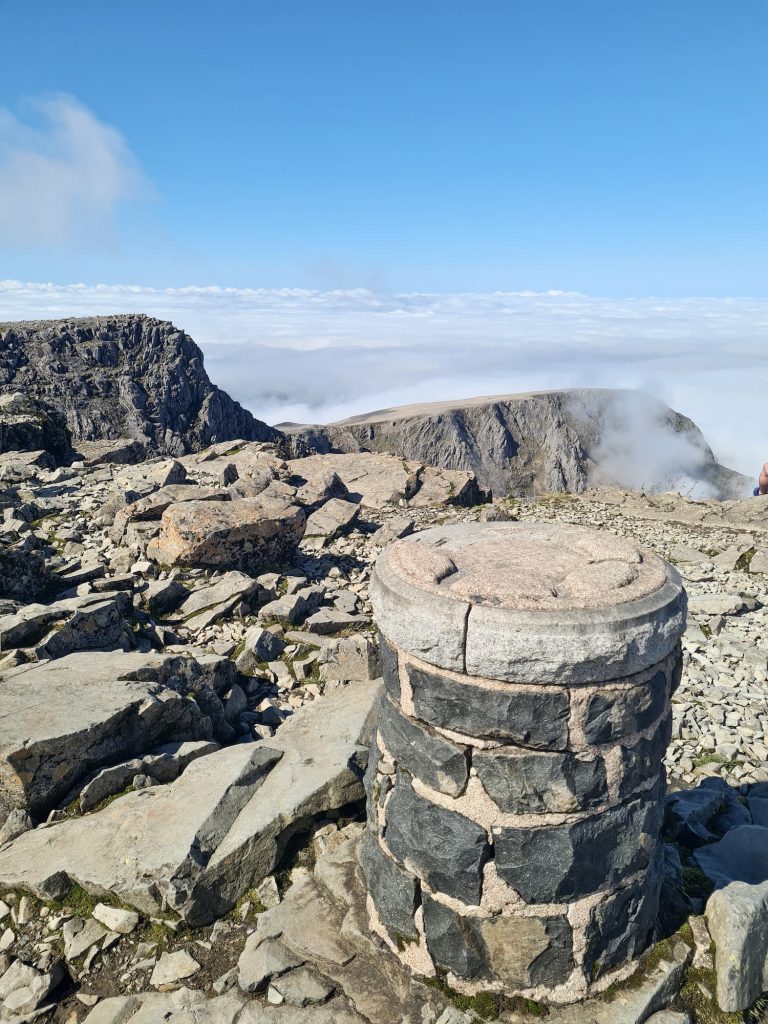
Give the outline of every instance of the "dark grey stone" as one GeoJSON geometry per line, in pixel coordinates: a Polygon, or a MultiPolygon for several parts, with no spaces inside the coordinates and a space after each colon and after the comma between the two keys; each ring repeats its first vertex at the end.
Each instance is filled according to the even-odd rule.
{"type": "Polygon", "coordinates": [[[637,686],[630,685],[594,694],[588,700],[585,714],[584,729],[586,741],[591,744],[601,744],[619,741],[623,738],[644,730],[657,720],[663,713],[667,698],[667,675],[660,669],[644,684],[637,686]]]}
{"type": "Polygon", "coordinates": [[[712,786],[701,784],[694,789],[675,792],[667,795],[666,800],[664,828],[669,838],[691,849],[716,840],[718,835],[708,828],[709,823],[728,808],[727,786],[712,786]]]}
{"type": "Polygon", "coordinates": [[[432,889],[456,898],[471,906],[479,904],[482,886],[482,867],[490,853],[485,830],[478,825],[460,814],[444,809],[417,795],[406,774],[398,773],[394,790],[387,804],[385,836],[386,842],[393,854],[403,863],[408,859],[432,889]]]}
{"type": "Polygon", "coordinates": [[[427,946],[436,964],[455,973],[459,977],[476,979],[485,978],[490,979],[490,970],[487,960],[487,952],[475,922],[472,918],[461,916],[425,894],[423,900],[423,921],[427,946]]]}
{"type": "Polygon", "coordinates": [[[438,791],[458,797],[466,787],[469,771],[465,749],[434,733],[406,717],[385,698],[380,709],[378,725],[379,733],[384,746],[393,757],[399,766],[438,791]]]}
{"type": "Polygon", "coordinates": [[[586,936],[585,970],[591,978],[599,977],[604,971],[634,958],[642,953],[653,939],[659,905],[659,896],[662,879],[663,854],[660,846],[653,858],[648,872],[644,879],[625,888],[597,905],[592,912],[586,936]]]}
{"type": "Polygon", "coordinates": [[[540,753],[520,752],[510,753],[502,749],[474,752],[472,762],[484,787],[503,812],[515,813],[565,812],[589,809],[603,802],[607,794],[605,765],[602,758],[581,759],[570,753],[540,753]]]}
{"type": "Polygon", "coordinates": [[[368,888],[382,922],[392,934],[395,941],[400,938],[418,939],[418,932],[413,918],[419,901],[419,883],[383,852],[378,841],[368,831],[361,846],[360,857],[368,888]]]}
{"type": "Polygon", "coordinates": [[[428,948],[436,963],[463,978],[498,980],[509,988],[524,988],[539,985],[555,986],[564,982],[573,970],[571,927],[564,916],[550,918],[505,916],[478,918],[459,915],[426,895],[424,901],[424,928],[428,948]]]}
{"type": "Polygon", "coordinates": [[[527,903],[561,902],[618,886],[628,876],[647,867],[656,848],[663,814],[660,783],[650,792],[601,814],[588,816],[574,823],[533,828],[499,828],[494,830],[495,863],[499,876],[520,894],[527,903]]]}
{"type": "Polygon", "coordinates": [[[623,799],[633,794],[641,785],[658,776],[661,771],[664,755],[671,739],[672,727],[672,717],[670,709],[662,721],[649,738],[640,740],[632,747],[620,747],[621,767],[622,776],[619,785],[619,796],[623,799]]]}
{"type": "Polygon", "coordinates": [[[378,635],[383,678],[386,689],[395,701],[399,701],[400,695],[399,661],[397,652],[380,631],[378,635]]]}
{"type": "Polygon", "coordinates": [[[526,691],[510,686],[508,690],[488,689],[460,681],[436,670],[428,671],[410,665],[407,670],[413,693],[416,715],[425,722],[474,737],[507,740],[529,747],[563,749],[568,743],[569,698],[566,692],[549,690],[526,691]]]}

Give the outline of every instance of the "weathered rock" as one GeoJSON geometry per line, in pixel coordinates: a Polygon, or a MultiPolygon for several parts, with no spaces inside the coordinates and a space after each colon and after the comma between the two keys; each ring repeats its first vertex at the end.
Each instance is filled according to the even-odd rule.
{"type": "Polygon", "coordinates": [[[98,903],[93,910],[93,917],[111,931],[121,934],[129,934],[137,927],[139,920],[139,915],[135,912],[98,903]]]}
{"type": "Polygon", "coordinates": [[[292,953],[277,939],[264,939],[258,932],[254,932],[248,939],[238,961],[238,984],[244,992],[254,992],[264,988],[273,977],[282,975],[291,969],[302,965],[303,960],[292,953]]]}
{"type": "Polygon", "coordinates": [[[473,765],[483,786],[502,811],[519,814],[550,812],[566,813],[599,805],[607,799],[607,787],[605,765],[602,757],[577,756],[570,753],[530,753],[500,748],[494,750],[476,752],[473,757],[473,765]]]}
{"type": "Polygon", "coordinates": [[[57,987],[64,977],[65,972],[61,961],[56,961],[49,970],[41,970],[17,958],[0,977],[0,1001],[5,1012],[4,1019],[11,1021],[17,1019],[13,1015],[30,1014],[45,1001],[47,996],[57,987]]]}
{"type": "Polygon", "coordinates": [[[469,505],[476,503],[481,497],[473,474],[459,470],[452,472],[417,462],[406,462],[392,455],[383,455],[370,452],[316,455],[291,461],[288,466],[297,479],[304,479],[308,484],[330,471],[336,474],[344,483],[352,500],[370,508],[384,508],[405,501],[426,505],[452,504],[469,505]]]}
{"type": "MultiPolygon", "coordinates": [[[[513,741],[525,746],[562,748],[567,744],[568,732],[569,701],[567,692],[540,688],[505,690],[479,685],[459,674],[433,668],[423,663],[407,661],[406,672],[411,685],[416,715],[425,722],[460,733],[482,738],[513,741]]],[[[385,679],[395,679],[395,673],[385,672],[385,679]]]]}
{"type": "Polygon", "coordinates": [[[325,682],[364,680],[371,680],[381,677],[381,663],[378,648],[366,635],[355,635],[331,640],[323,646],[317,660],[320,676],[325,682]]]}
{"type": "Polygon", "coordinates": [[[145,751],[171,738],[204,738],[210,734],[210,724],[196,705],[165,685],[186,660],[199,673],[201,668],[191,660],[168,656],[93,652],[70,655],[52,662],[23,666],[5,673],[1,683],[5,715],[0,718],[0,817],[5,817],[13,808],[28,808],[33,815],[44,814],[91,770],[137,751],[145,751]]]}
{"type": "Polygon", "coordinates": [[[739,595],[723,593],[703,594],[693,595],[689,600],[689,610],[691,614],[708,616],[721,615],[734,615],[742,611],[745,606],[744,600],[739,595]]]}
{"type": "Polygon", "coordinates": [[[399,773],[393,793],[387,806],[387,824],[384,835],[387,846],[402,864],[407,860],[412,867],[433,889],[472,905],[479,904],[482,885],[482,868],[490,853],[485,830],[462,815],[447,810],[417,795],[406,775],[399,773]]]}
{"type": "Polygon", "coordinates": [[[154,968],[149,983],[160,990],[165,990],[194,975],[201,967],[186,950],[179,950],[174,952],[163,952],[154,968]]]}
{"type": "Polygon", "coordinates": [[[450,741],[403,715],[386,698],[382,701],[377,724],[379,739],[398,767],[435,789],[453,796],[458,796],[465,790],[469,774],[469,767],[466,749],[450,741]]]}
{"type": "Polygon", "coordinates": [[[347,686],[289,718],[269,744],[240,744],[195,760],[175,782],[127,794],[96,813],[26,833],[0,852],[0,884],[19,886],[48,896],[65,888],[68,877],[96,895],[109,891],[141,912],[156,914],[163,903],[196,926],[228,911],[243,892],[257,884],[273,870],[291,837],[317,817],[361,800],[365,742],[377,689],[369,683],[347,686]]]}
{"type": "Polygon", "coordinates": [[[42,449],[54,456],[50,463],[60,462],[67,455],[70,445],[70,436],[63,416],[53,408],[21,391],[17,391],[0,395],[0,453],[13,452],[29,452],[42,449]]]}
{"type": "Polygon", "coordinates": [[[293,553],[304,532],[305,515],[302,509],[285,498],[272,496],[268,488],[258,496],[223,503],[189,502],[169,506],[163,514],[161,534],[148,545],[147,554],[151,558],[164,565],[184,564],[202,567],[259,572],[269,565],[280,563],[293,553]]]}
{"type": "Polygon", "coordinates": [[[460,977],[476,981],[480,979],[497,980],[512,988],[529,988],[541,985],[555,986],[564,982],[573,970],[571,929],[565,916],[555,916],[547,918],[498,916],[486,919],[457,915],[427,896],[424,901],[424,926],[428,947],[436,962],[460,977]]]}
{"type": "Polygon", "coordinates": [[[495,863],[498,874],[529,903],[554,903],[577,898],[605,889],[611,889],[636,872],[647,868],[653,857],[662,815],[659,787],[655,791],[600,814],[580,819],[571,824],[529,828],[494,828],[495,863]]]}
{"type": "Polygon", "coordinates": [[[148,449],[176,455],[204,447],[216,439],[241,438],[248,440],[275,440],[280,433],[258,421],[210,382],[204,370],[202,352],[186,334],[167,322],[140,315],[129,315],[1,324],[3,391],[23,391],[63,412],[75,442],[135,438],[148,449]]]}
{"type": "Polygon", "coordinates": [[[748,1009],[768,987],[768,876],[761,883],[733,881],[711,894],[706,905],[706,921],[715,949],[715,962],[717,978],[717,1001],[722,1010],[730,1013],[748,1009]]]}
{"type": "Polygon", "coordinates": [[[339,536],[348,530],[359,516],[360,508],[358,504],[338,498],[331,498],[309,516],[306,522],[305,538],[319,538],[329,541],[339,536]]]}
{"type": "MultiPolygon", "coordinates": [[[[156,914],[162,903],[175,910],[196,917],[190,906],[190,892],[197,877],[235,820],[280,758],[282,753],[258,744],[237,745],[195,761],[175,783],[130,793],[95,814],[61,821],[46,829],[26,833],[0,853],[0,876],[6,884],[27,887],[36,892],[55,896],[69,877],[94,894],[111,892],[143,913],[156,914]]],[[[204,920],[206,915],[200,908],[196,908],[204,920]]]]}
{"type": "Polygon", "coordinates": [[[164,579],[150,582],[142,594],[142,598],[150,614],[161,617],[173,612],[189,597],[189,589],[179,581],[174,579],[164,579]]]}
{"type": "Polygon", "coordinates": [[[383,547],[396,540],[410,535],[414,530],[415,525],[414,520],[409,517],[403,516],[395,516],[383,524],[376,532],[374,539],[377,544],[383,547]]]}
{"type": "Polygon", "coordinates": [[[322,1003],[326,1001],[333,992],[333,986],[318,972],[307,967],[300,967],[286,973],[279,978],[273,980],[272,986],[283,998],[288,1005],[301,1007],[322,1003]]]}
{"type": "Polygon", "coordinates": [[[417,940],[418,934],[414,919],[418,898],[417,884],[412,876],[404,871],[388,856],[383,853],[379,844],[372,834],[368,832],[360,848],[360,858],[366,877],[369,888],[373,894],[380,919],[396,940],[403,937],[417,940]]]}
{"type": "Polygon", "coordinates": [[[753,885],[760,885],[768,880],[768,828],[756,825],[743,825],[727,832],[724,837],[717,842],[700,847],[692,853],[698,867],[719,887],[728,886],[730,882],[738,881],[753,885]]]}
{"type": "Polygon", "coordinates": [[[42,556],[36,552],[17,546],[0,545],[0,597],[24,602],[38,600],[47,590],[53,586],[54,578],[48,569],[42,556]]]}
{"type": "Polygon", "coordinates": [[[256,592],[258,585],[256,580],[242,572],[233,571],[225,573],[213,579],[210,584],[195,589],[178,608],[171,621],[183,621],[191,628],[205,628],[230,612],[238,604],[249,599],[256,592]]]}

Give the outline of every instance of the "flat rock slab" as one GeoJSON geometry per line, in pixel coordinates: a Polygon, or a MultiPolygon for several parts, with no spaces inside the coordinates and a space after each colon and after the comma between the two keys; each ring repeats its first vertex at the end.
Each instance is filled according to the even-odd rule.
{"type": "Polygon", "coordinates": [[[171,909],[184,912],[194,878],[282,754],[261,744],[241,744],[195,761],[176,782],[127,794],[96,813],[28,831],[0,851],[0,876],[7,886],[27,888],[40,895],[56,897],[74,880],[93,895],[112,894],[146,914],[158,914],[163,898],[171,909]]]}
{"type": "Polygon", "coordinates": [[[737,881],[753,885],[759,885],[768,881],[768,828],[757,825],[742,825],[728,831],[720,841],[703,846],[693,852],[693,856],[698,866],[718,887],[727,886],[730,882],[737,881]]]}
{"type": "Polygon", "coordinates": [[[656,555],[625,539],[579,527],[547,524],[485,523],[437,527],[394,542],[378,557],[371,583],[371,597],[378,626],[391,643],[431,664],[477,676],[520,682],[599,682],[634,674],[662,660],[673,648],[685,627],[685,594],[677,572],[656,555]]]}
{"type": "Polygon", "coordinates": [[[0,850],[0,883],[50,896],[65,890],[70,879],[98,897],[109,892],[143,913],[157,914],[163,902],[195,926],[206,923],[228,911],[241,894],[272,872],[290,838],[317,817],[363,799],[362,778],[372,710],[379,697],[378,687],[369,681],[349,685],[304,708],[285,722],[275,737],[266,742],[237,744],[193,761],[175,782],[124,795],[99,812],[31,830],[0,850]]]}
{"type": "Polygon", "coordinates": [[[163,685],[179,659],[168,655],[113,652],[78,652],[50,662],[22,666],[4,673],[0,681],[0,818],[15,808],[27,807],[33,815],[43,814],[85,775],[100,766],[151,749],[166,740],[208,738],[211,726],[196,704],[163,685]]]}

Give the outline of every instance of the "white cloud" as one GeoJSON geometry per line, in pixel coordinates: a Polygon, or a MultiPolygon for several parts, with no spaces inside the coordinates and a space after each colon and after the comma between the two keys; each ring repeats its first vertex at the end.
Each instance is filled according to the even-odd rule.
{"type": "Polygon", "coordinates": [[[58,246],[86,240],[101,243],[108,240],[115,208],[121,202],[149,194],[150,189],[124,139],[114,128],[98,120],[90,110],[66,94],[28,100],[27,108],[35,123],[21,122],[8,109],[0,107],[0,245],[39,246],[58,246]]]}
{"type": "Polygon", "coordinates": [[[696,421],[723,462],[752,475],[768,457],[765,397],[768,393],[768,299],[601,299],[573,293],[406,294],[386,295],[364,290],[327,291],[202,288],[157,289],[129,286],[32,284],[0,281],[0,319],[24,319],[135,311],[171,319],[203,347],[210,377],[263,419],[323,422],[396,404],[556,387],[591,386],[640,388],[651,392],[696,421]]]}

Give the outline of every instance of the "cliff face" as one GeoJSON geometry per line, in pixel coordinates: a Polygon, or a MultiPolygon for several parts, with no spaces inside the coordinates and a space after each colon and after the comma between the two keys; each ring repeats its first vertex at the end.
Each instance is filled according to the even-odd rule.
{"type": "Polygon", "coordinates": [[[663,490],[689,487],[716,497],[744,496],[748,484],[745,477],[718,464],[713,453],[695,423],[658,401],[636,392],[601,389],[570,390],[502,396],[388,409],[353,418],[325,427],[288,427],[296,450],[384,451],[444,468],[474,470],[480,484],[498,495],[531,495],[549,492],[578,492],[600,483],[618,483],[626,487],[663,490]]]}
{"type": "Polygon", "coordinates": [[[202,352],[191,338],[170,323],[141,315],[118,315],[64,320],[0,323],[0,393],[22,392],[63,412],[74,442],[135,437],[149,451],[180,455],[223,440],[238,439],[264,441],[280,439],[280,433],[258,420],[212,383],[204,369],[202,352]]]}

